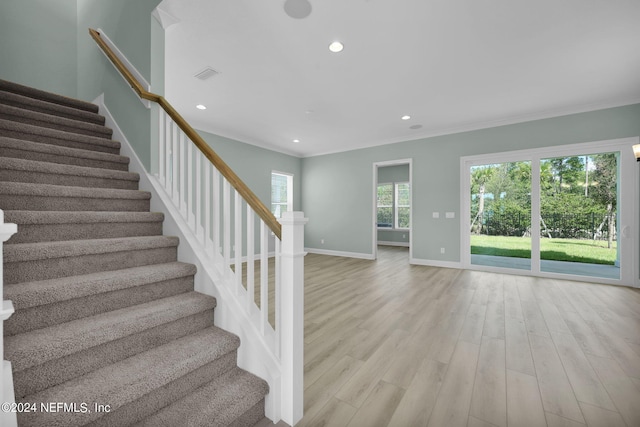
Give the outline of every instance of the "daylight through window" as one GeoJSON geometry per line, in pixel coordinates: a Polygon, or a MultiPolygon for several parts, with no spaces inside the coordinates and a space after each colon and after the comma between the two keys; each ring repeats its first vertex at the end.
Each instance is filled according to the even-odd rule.
{"type": "Polygon", "coordinates": [[[377,188],[377,224],[378,228],[400,229],[410,229],[410,188],[409,183],[403,183],[389,183],[379,184],[377,188]]]}
{"type": "Polygon", "coordinates": [[[283,212],[289,211],[293,210],[293,176],[288,174],[272,172],[271,181],[271,210],[276,218],[280,218],[283,212]]]}

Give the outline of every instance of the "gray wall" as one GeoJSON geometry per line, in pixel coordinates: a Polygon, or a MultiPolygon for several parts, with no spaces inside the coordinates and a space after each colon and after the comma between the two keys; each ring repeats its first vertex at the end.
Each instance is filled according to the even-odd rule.
{"type": "Polygon", "coordinates": [[[412,241],[414,258],[425,260],[459,262],[460,242],[459,218],[460,214],[460,156],[472,155],[636,136],[640,135],[640,104],[634,105],[449,135],[416,140],[341,153],[306,158],[302,160],[302,191],[306,196],[303,202],[303,209],[310,222],[306,227],[305,244],[310,248],[368,254],[372,254],[372,163],[377,162],[413,158],[413,196],[412,241]],[[454,220],[442,218],[447,210],[457,213],[454,220]],[[440,212],[440,219],[433,219],[430,214],[435,211],[440,212]],[[440,247],[445,247],[445,254],[440,254],[440,247]]]}
{"type": "Polygon", "coordinates": [[[151,81],[152,54],[151,30],[152,12],[161,0],[77,0],[78,8],[77,42],[78,48],[78,98],[92,100],[102,93],[105,93],[105,103],[148,171],[151,165],[150,142],[151,110],[146,109],[132,90],[102,53],[88,33],[88,28],[101,28],[117,46],[147,81],[151,81]]]}
{"type": "Polygon", "coordinates": [[[76,0],[1,0],[0,5],[0,78],[3,79],[72,97],[76,97],[77,71],[76,4],[76,0]]]}
{"type": "Polygon", "coordinates": [[[267,207],[271,207],[271,174],[272,170],[293,174],[293,209],[297,211],[302,210],[301,159],[296,157],[265,149],[199,130],[198,132],[202,137],[248,186],[267,207]]]}

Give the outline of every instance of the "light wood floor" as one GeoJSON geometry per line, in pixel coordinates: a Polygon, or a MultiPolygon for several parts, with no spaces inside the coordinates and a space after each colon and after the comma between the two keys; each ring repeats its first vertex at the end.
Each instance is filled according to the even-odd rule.
{"type": "Polygon", "coordinates": [[[408,265],[408,251],[403,248],[381,248],[377,262],[309,254],[305,261],[305,416],[298,426],[528,426],[640,426],[640,292],[629,288],[489,273],[408,265]]]}

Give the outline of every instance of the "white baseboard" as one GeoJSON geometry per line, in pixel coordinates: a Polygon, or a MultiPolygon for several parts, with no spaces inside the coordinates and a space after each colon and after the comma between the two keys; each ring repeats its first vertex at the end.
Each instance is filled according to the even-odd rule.
{"type": "Polygon", "coordinates": [[[387,246],[406,247],[410,247],[410,243],[408,242],[402,242],[384,241],[380,241],[380,240],[376,243],[380,246],[387,246]]]}
{"type": "Polygon", "coordinates": [[[305,248],[305,251],[309,253],[316,254],[332,256],[352,258],[371,260],[374,260],[374,256],[371,254],[340,251],[329,250],[313,248],[305,248]]]}
{"type": "Polygon", "coordinates": [[[462,269],[462,263],[460,262],[443,261],[412,258],[410,260],[410,264],[415,265],[429,266],[447,268],[462,269]]]}

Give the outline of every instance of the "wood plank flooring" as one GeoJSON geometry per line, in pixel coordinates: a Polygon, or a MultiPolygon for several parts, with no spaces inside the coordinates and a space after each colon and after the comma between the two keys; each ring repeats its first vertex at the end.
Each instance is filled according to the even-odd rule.
{"type": "Polygon", "coordinates": [[[305,263],[305,414],[298,426],[430,426],[524,426],[617,426],[640,427],[640,291],[630,288],[490,273],[409,265],[407,248],[380,247],[378,261],[370,261],[308,254],[305,263]]]}

